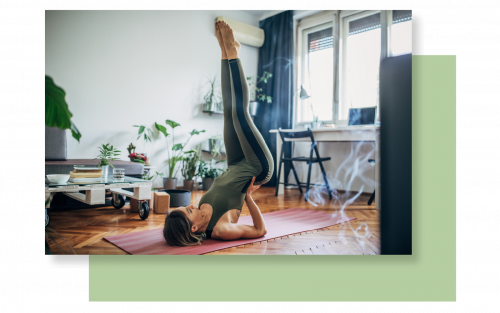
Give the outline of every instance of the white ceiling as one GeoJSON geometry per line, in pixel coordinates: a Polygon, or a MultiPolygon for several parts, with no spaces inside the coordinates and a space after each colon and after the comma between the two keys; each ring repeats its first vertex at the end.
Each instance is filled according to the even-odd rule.
{"type": "Polygon", "coordinates": [[[282,12],[284,10],[242,10],[242,11],[253,15],[259,18],[259,19],[265,16],[268,17],[268,15],[271,16],[278,13],[282,12]]]}

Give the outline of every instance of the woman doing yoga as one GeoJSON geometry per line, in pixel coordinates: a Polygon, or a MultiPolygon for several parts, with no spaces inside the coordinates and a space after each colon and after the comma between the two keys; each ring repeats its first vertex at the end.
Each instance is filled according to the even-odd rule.
{"type": "Polygon", "coordinates": [[[243,238],[257,238],[266,234],[267,230],[263,217],[258,207],[253,200],[251,194],[263,184],[269,181],[273,173],[274,165],[272,156],[261,135],[253,123],[248,111],[249,101],[249,89],[242,65],[238,55],[240,44],[234,37],[232,30],[224,21],[217,21],[215,25],[216,34],[222,53],[221,76],[221,83],[224,111],[224,139],[226,150],[228,170],[214,180],[212,187],[201,198],[198,207],[191,205],[173,210],[166,218],[164,229],[164,238],[169,245],[185,246],[198,244],[206,238],[210,238],[222,240],[233,240],[243,238]],[[237,224],[244,201],[247,205],[254,223],[253,226],[237,224]]]}

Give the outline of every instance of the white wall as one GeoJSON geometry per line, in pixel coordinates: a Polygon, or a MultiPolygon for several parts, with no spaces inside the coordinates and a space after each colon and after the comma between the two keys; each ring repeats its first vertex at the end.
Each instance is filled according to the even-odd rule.
{"type": "MultiPolygon", "coordinates": [[[[132,142],[137,148],[136,152],[147,152],[157,170],[167,174],[166,160],[167,152],[163,135],[152,143],[148,143],[144,149],[143,141],[136,140],[137,129],[131,126],[135,124],[149,126],[154,129],[154,121],[164,124],[167,118],[182,124],[176,130],[176,142],[184,142],[192,128],[207,132],[191,139],[188,149],[212,136],[223,131],[223,118],[220,114],[210,116],[202,112],[203,97],[208,88],[207,77],[213,78],[215,74],[220,85],[221,52],[214,31],[215,18],[222,15],[258,27],[258,17],[241,11],[46,11],[45,57],[47,74],[66,91],[66,99],[73,116],[73,121],[82,134],[80,143],[68,136],[68,158],[95,158],[98,153],[97,147],[102,143],[110,143],[122,151],[121,160],[127,160],[127,146],[132,142]]],[[[246,75],[257,75],[258,48],[242,45],[240,55],[246,75]]]]}

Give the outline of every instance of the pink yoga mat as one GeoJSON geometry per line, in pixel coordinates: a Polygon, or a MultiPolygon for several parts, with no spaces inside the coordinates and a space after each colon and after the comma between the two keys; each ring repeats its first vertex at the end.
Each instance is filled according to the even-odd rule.
{"type": "MultiPolygon", "coordinates": [[[[268,231],[266,235],[262,237],[253,239],[244,239],[229,241],[225,241],[210,239],[205,240],[201,245],[180,247],[176,246],[169,246],[165,241],[163,234],[163,228],[132,233],[108,237],[103,238],[131,254],[138,255],[197,255],[240,245],[273,239],[296,233],[313,230],[330,226],[351,220],[356,218],[350,217],[342,217],[338,214],[332,217],[332,214],[317,211],[298,208],[293,208],[284,210],[263,214],[268,231]]],[[[251,216],[244,216],[239,218],[238,224],[242,224],[253,225],[251,216]]]]}

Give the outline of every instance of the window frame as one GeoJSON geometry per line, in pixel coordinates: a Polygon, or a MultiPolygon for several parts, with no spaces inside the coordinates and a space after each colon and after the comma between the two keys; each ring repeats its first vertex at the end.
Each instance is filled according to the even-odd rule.
{"type": "MultiPolygon", "coordinates": [[[[298,101],[300,101],[299,93],[301,85],[305,84],[305,69],[307,65],[308,44],[307,35],[313,32],[331,27],[332,27],[332,32],[334,44],[333,48],[334,50],[334,69],[333,73],[334,77],[334,82],[336,82],[336,74],[335,70],[337,53],[336,52],[338,46],[335,43],[337,35],[337,11],[322,11],[322,12],[300,19],[297,23],[296,30],[296,44],[295,53],[298,66],[295,67],[294,91],[293,98],[293,108],[294,112],[293,127],[306,125],[312,123],[312,121],[302,122],[298,122],[298,101]]],[[[336,118],[335,111],[335,83],[333,89],[332,120],[322,121],[324,123],[334,123],[336,118]]]]}
{"type": "MultiPolygon", "coordinates": [[[[348,123],[348,119],[338,119],[340,106],[345,104],[346,91],[347,83],[346,85],[347,75],[346,69],[347,59],[347,40],[349,28],[349,22],[363,18],[375,14],[380,13],[381,25],[381,52],[380,50],[381,60],[390,55],[390,46],[388,40],[390,37],[390,32],[389,28],[392,23],[392,10],[391,13],[391,17],[390,24],[387,25],[388,15],[386,11],[382,10],[361,10],[357,11],[349,11],[341,12],[339,30],[340,34],[339,39],[339,48],[340,54],[339,58],[340,76],[339,100],[337,108],[337,114],[336,125],[341,126],[346,126],[348,123]]],[[[377,121],[379,121],[379,107],[377,107],[377,121]]]]}
{"type": "MultiPolygon", "coordinates": [[[[302,18],[298,18],[294,21],[296,32],[294,33],[295,43],[295,53],[296,63],[294,74],[293,115],[293,127],[312,123],[310,122],[297,122],[298,91],[304,80],[303,76],[304,72],[307,41],[307,34],[304,35],[304,30],[310,29],[328,23],[332,23],[333,31],[334,65],[333,73],[334,77],[332,112],[332,121],[323,121],[323,123],[332,123],[338,126],[347,126],[348,120],[339,120],[339,108],[344,99],[340,97],[345,95],[345,86],[346,72],[345,74],[346,62],[346,44],[344,44],[348,35],[348,22],[354,20],[378,13],[381,13],[381,60],[392,56],[391,43],[392,10],[346,10],[342,11],[334,10],[328,10],[313,14],[302,18]]],[[[379,121],[379,107],[377,110],[377,121],[379,121]]]]}

